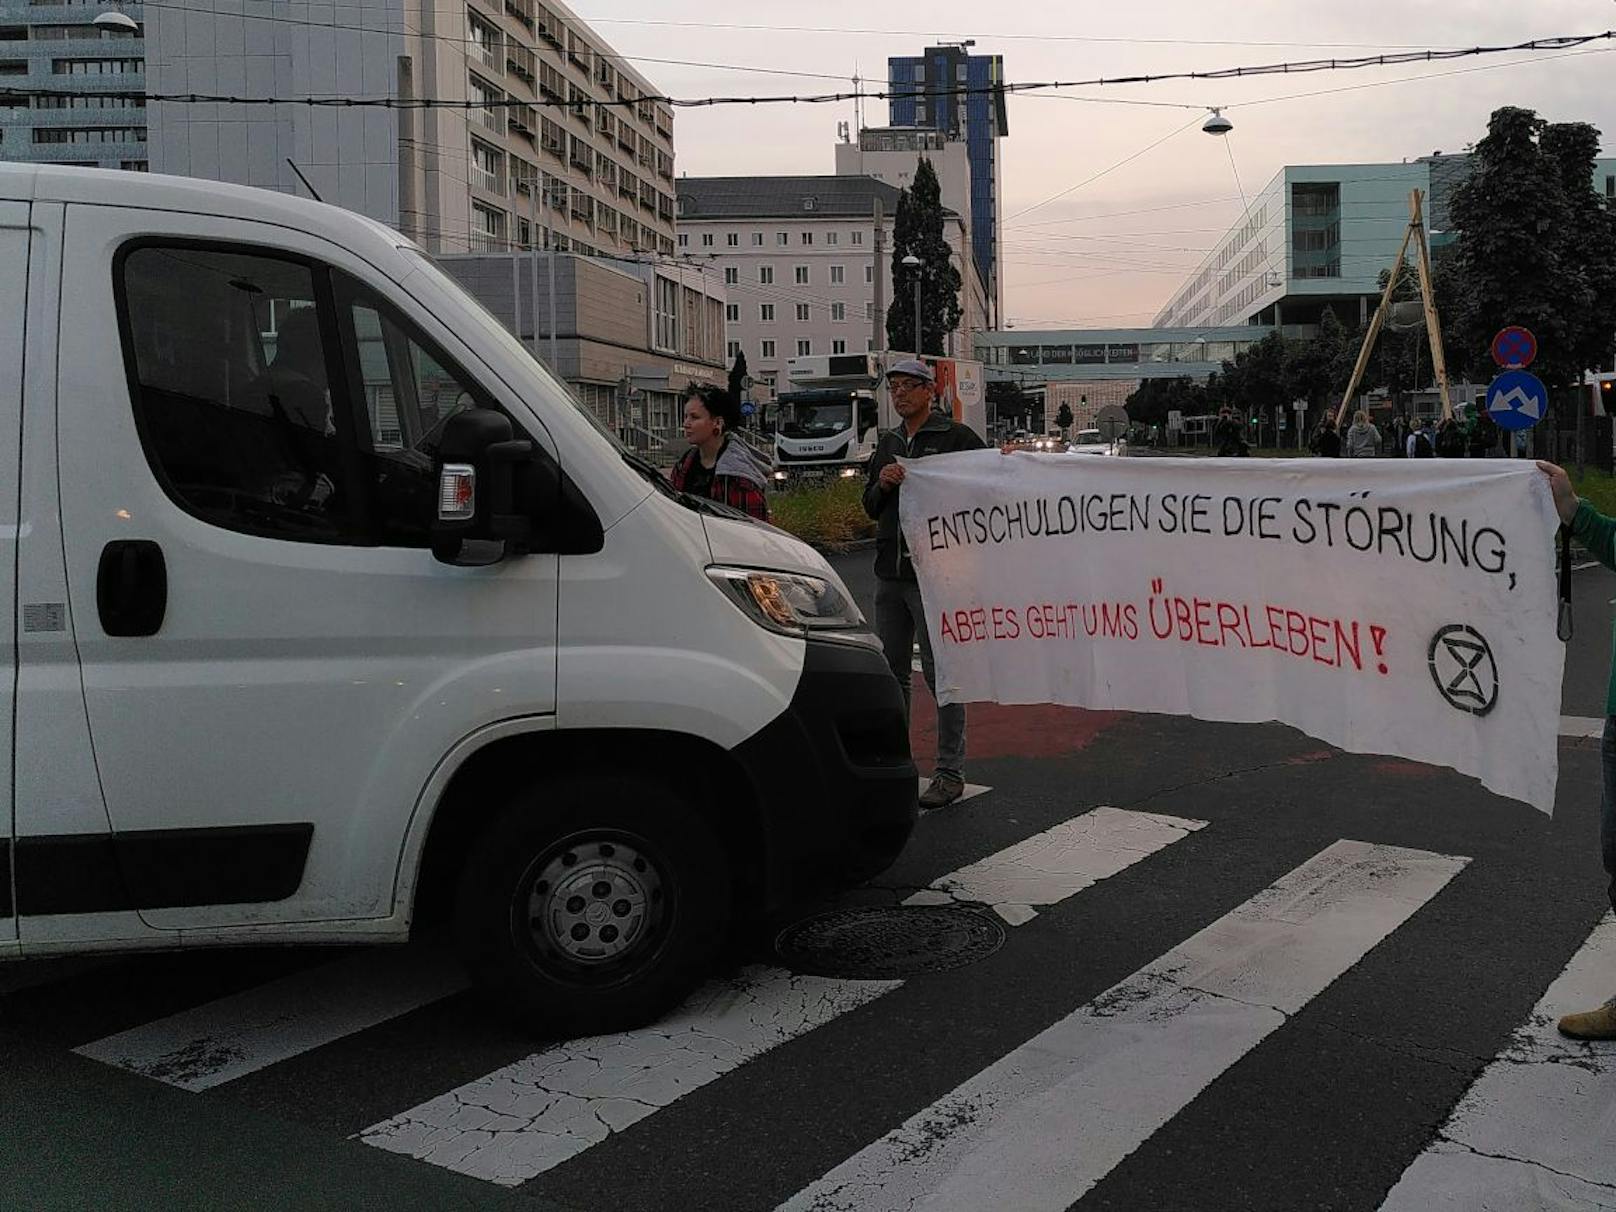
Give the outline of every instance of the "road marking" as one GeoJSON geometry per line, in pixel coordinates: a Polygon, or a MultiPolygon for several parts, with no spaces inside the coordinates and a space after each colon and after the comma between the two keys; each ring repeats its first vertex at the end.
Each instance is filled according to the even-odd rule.
{"type": "Polygon", "coordinates": [[[1409,1166],[1382,1206],[1382,1212],[1428,1212],[1435,1209],[1514,1209],[1534,1207],[1616,1208],[1616,1157],[1610,1150],[1610,1126],[1616,1117],[1616,1043],[1581,1043],[1558,1036],[1556,1021],[1565,1013],[1590,1009],[1605,1001],[1616,982],[1616,919],[1607,913],[1502,1051],[1474,1082],[1437,1135],[1436,1141],[1409,1166]]]}
{"type": "Polygon", "coordinates": [[[1600,566],[1600,562],[1596,560],[1573,564],[1572,571],[1580,571],[1598,567],[1600,566]]]}
{"type": "MultiPolygon", "coordinates": [[[[649,1029],[563,1043],[484,1076],[357,1134],[363,1142],[503,1185],[513,1186],[532,1179],[753,1059],[901,986],[900,981],[855,981],[798,975],[761,965],[704,986],[678,1012],[649,1029]]],[[[1076,851],[1097,845],[1103,852],[1078,861],[1090,874],[1085,880],[1065,879],[1068,896],[1204,826],[1204,822],[1151,816],[1151,840],[1124,851],[1116,847],[1122,818],[1147,816],[1107,808],[1109,828],[1074,832],[1069,843],[1076,851]]],[[[936,888],[987,885],[965,874],[986,866],[976,864],[937,882],[936,888]]],[[[962,898],[944,894],[943,904],[962,898]]]]}
{"type": "Polygon", "coordinates": [[[375,949],[321,965],[75,1048],[81,1055],[191,1091],[206,1090],[381,1023],[451,995],[466,987],[466,977],[447,953],[420,947],[375,949]]]}
{"type": "Polygon", "coordinates": [[[930,889],[912,895],[903,903],[913,905],[965,902],[986,904],[1011,925],[1019,925],[1037,915],[1035,906],[1053,905],[1205,826],[1203,822],[1101,806],[934,882],[930,889]]]}
{"type": "Polygon", "coordinates": [[[758,965],[729,980],[708,983],[677,1012],[650,1028],[574,1041],[528,1057],[357,1134],[363,1142],[511,1187],[546,1171],[760,1055],[898,987],[901,981],[852,981],[800,975],[758,965]]]}
{"type": "Polygon", "coordinates": [[[1068,1208],[1216,1079],[1437,894],[1469,859],[1340,840],[1221,919],[1010,1053],[851,1158],[783,1205],[782,1212],[927,1208],[930,1212],[1005,1207],[1027,1212],[1068,1208]]]}
{"type": "Polygon", "coordinates": [[[1561,737],[1580,738],[1597,738],[1602,736],[1606,721],[1604,717],[1584,717],[1560,716],[1559,734],[1561,737]]]}

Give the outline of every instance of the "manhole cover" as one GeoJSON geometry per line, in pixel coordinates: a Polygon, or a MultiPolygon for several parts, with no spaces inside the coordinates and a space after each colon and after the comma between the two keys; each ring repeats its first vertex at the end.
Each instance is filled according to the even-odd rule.
{"type": "Polygon", "coordinates": [[[956,906],[901,906],[846,909],[816,915],[788,927],[776,938],[775,949],[783,964],[799,973],[854,979],[898,978],[961,967],[993,954],[1004,942],[1005,932],[997,918],[973,909],[956,906]]]}

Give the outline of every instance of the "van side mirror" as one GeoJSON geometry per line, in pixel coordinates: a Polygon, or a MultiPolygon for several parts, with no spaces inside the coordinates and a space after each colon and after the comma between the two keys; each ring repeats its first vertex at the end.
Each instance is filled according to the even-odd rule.
{"type": "Polygon", "coordinates": [[[519,482],[535,456],[532,441],[512,438],[511,420],[495,410],[473,408],[457,413],[446,421],[436,460],[439,487],[437,517],[432,529],[432,552],[437,559],[446,563],[479,565],[497,562],[508,555],[525,553],[531,537],[532,519],[519,509],[519,482]],[[485,550],[468,550],[468,544],[485,550]]]}

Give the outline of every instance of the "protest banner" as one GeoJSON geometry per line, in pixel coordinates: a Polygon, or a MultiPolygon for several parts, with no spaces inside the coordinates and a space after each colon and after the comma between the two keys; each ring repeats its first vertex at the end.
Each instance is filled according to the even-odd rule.
{"type": "Polygon", "coordinates": [[[928,610],[940,702],[1040,703],[1173,714],[1230,722],[1280,721],[1346,751],[1397,756],[1452,767],[1498,793],[1553,812],[1564,644],[1558,639],[1553,540],[1558,523],[1546,477],[1529,462],[1082,458],[1069,455],[975,451],[907,461],[899,513],[928,610]]]}

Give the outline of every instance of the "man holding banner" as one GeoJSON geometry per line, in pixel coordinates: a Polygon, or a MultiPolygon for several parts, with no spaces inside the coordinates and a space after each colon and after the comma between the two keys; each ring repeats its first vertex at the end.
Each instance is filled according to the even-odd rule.
{"type": "MultiPolygon", "coordinates": [[[[911,554],[900,526],[900,487],[906,479],[906,466],[897,459],[916,460],[929,455],[982,449],[984,442],[972,429],[933,410],[935,390],[933,370],[920,359],[907,359],[894,364],[885,377],[900,426],[881,435],[869,461],[863,503],[866,513],[877,522],[875,622],[890,668],[900,684],[907,707],[911,699],[912,649],[918,639],[923,676],[935,698],[936,688],[932,640],[911,554]]],[[[959,798],[964,792],[965,710],[963,702],[945,704],[938,698],[937,751],[935,775],[919,801],[923,809],[939,808],[959,798]]]]}
{"type": "MultiPolygon", "coordinates": [[[[1601,514],[1587,501],[1578,498],[1564,469],[1541,461],[1537,465],[1548,476],[1559,517],[1598,560],[1607,567],[1616,569],[1616,520],[1601,514]]],[[[1616,909],[1616,659],[1613,659],[1610,684],[1607,696],[1607,717],[1601,745],[1603,788],[1601,808],[1601,849],[1604,868],[1611,877],[1608,894],[1616,909]]],[[[1592,1040],[1616,1040],[1616,997],[1594,1010],[1563,1016],[1557,1025],[1561,1033],[1572,1038],[1592,1040]]]]}

